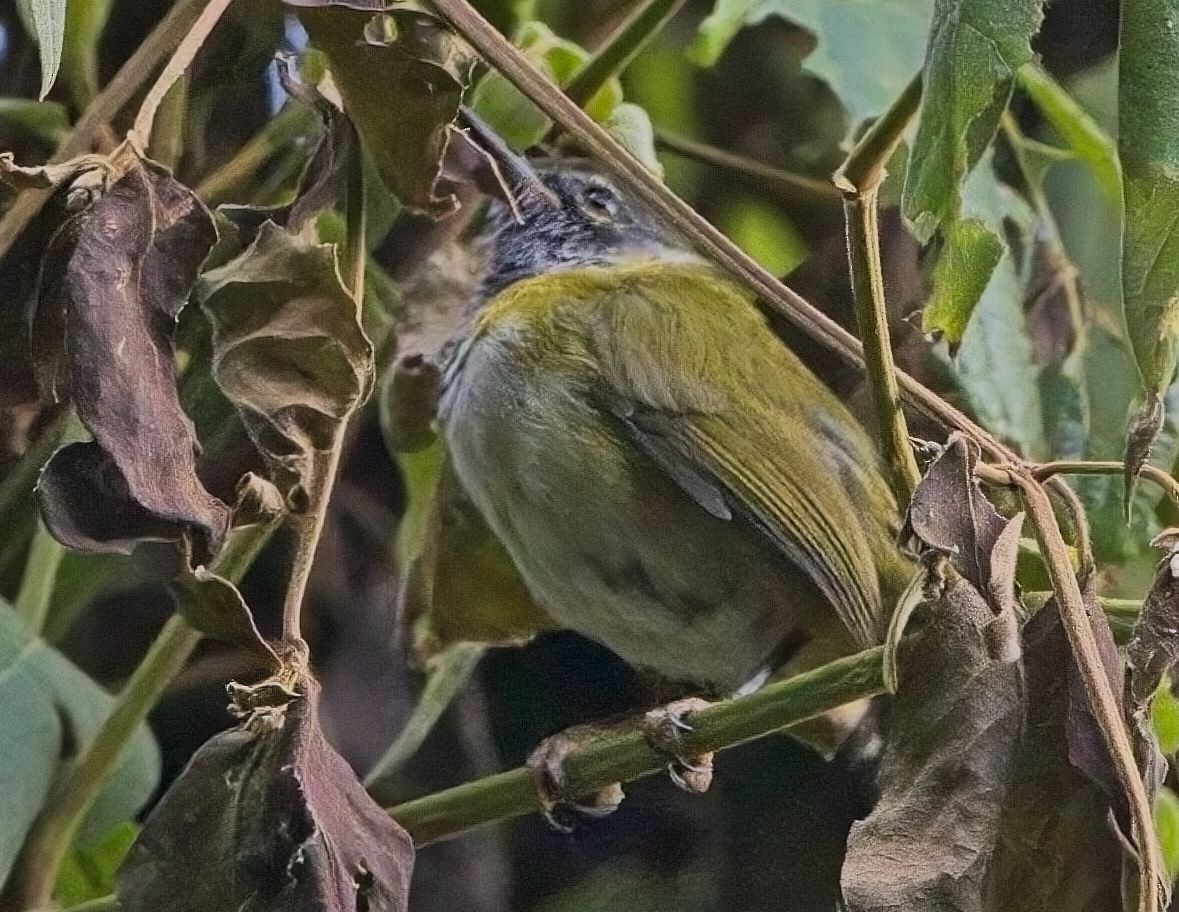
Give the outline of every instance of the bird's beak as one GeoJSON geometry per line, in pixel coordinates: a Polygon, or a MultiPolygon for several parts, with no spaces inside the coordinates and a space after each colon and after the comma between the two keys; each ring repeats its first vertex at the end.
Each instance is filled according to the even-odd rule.
{"type": "Polygon", "coordinates": [[[464,105],[460,110],[460,120],[469,140],[484,153],[495,167],[504,188],[511,197],[507,202],[518,214],[522,202],[536,200],[559,208],[560,202],[556,194],[544,184],[539,175],[524,155],[514,152],[494,130],[468,107],[464,105]]]}

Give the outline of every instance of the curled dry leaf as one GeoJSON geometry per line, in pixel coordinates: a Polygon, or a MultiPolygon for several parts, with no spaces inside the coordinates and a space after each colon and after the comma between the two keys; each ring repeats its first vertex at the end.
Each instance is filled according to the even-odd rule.
{"type": "Polygon", "coordinates": [[[386,7],[356,0],[292,0],[313,44],[325,52],[346,110],[384,183],[405,206],[437,216],[455,210],[455,196],[437,191],[442,162],[449,138],[449,127],[453,123],[475,59],[472,51],[440,20],[412,2],[401,2],[373,16],[372,9],[386,7]]]}
{"type": "Polygon", "coordinates": [[[259,912],[404,912],[415,853],[410,837],[366,793],[347,764],[326,741],[317,718],[318,684],[306,677],[297,686],[298,695],[289,701],[286,688],[272,688],[278,705],[257,707],[239,727],[218,735],[203,746],[148,819],[119,876],[119,897],[124,908],[184,912],[230,909],[259,912]]]}
{"type": "Polygon", "coordinates": [[[260,659],[265,667],[273,673],[279,671],[279,659],[257,628],[252,614],[236,586],[231,582],[211,572],[206,567],[198,567],[194,572],[182,575],[171,582],[169,587],[178,609],[194,628],[210,636],[241,647],[260,659]]]}
{"type": "Polygon", "coordinates": [[[196,292],[213,326],[213,374],[222,391],[237,407],[255,444],[267,459],[274,480],[292,508],[299,509],[306,496],[316,454],[330,450],[339,425],[368,394],[372,373],[372,348],[361,327],[357,305],[338,273],[335,247],[312,243],[266,222],[251,246],[240,257],[203,275],[196,292]]]}
{"type": "Polygon", "coordinates": [[[184,541],[200,563],[218,548],[228,525],[229,508],[201,485],[195,469],[196,440],[177,393],[171,332],[216,236],[211,216],[193,193],[152,162],[135,160],[108,192],[57,230],[46,253],[33,323],[33,346],[43,385],[55,399],[67,394],[94,441],[67,445],[50,459],[38,485],[46,526],[67,546],[84,550],[130,552],[140,540],[184,541]]]}
{"type": "Polygon", "coordinates": [[[1142,705],[1148,702],[1165,676],[1179,660],[1179,537],[1173,529],[1156,537],[1152,544],[1166,549],[1168,553],[1159,563],[1154,579],[1134,626],[1132,637],[1127,650],[1129,668],[1130,694],[1135,704],[1142,705]]]}

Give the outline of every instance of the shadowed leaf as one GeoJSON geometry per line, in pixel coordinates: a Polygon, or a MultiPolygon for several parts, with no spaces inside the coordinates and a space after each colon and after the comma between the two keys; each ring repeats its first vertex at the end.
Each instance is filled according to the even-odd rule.
{"type": "Polygon", "coordinates": [[[254,242],[240,257],[203,275],[196,292],[213,325],[213,373],[224,394],[237,406],[256,445],[269,462],[275,482],[295,508],[306,491],[315,455],[330,449],[339,424],[368,393],[372,369],[372,348],[360,325],[357,305],[338,274],[335,247],[308,242],[266,222],[254,242]]]}
{"type": "Polygon", "coordinates": [[[457,200],[451,195],[437,192],[442,159],[474,59],[471,51],[439,20],[411,2],[397,3],[391,10],[374,15],[363,11],[384,5],[355,2],[336,4],[328,0],[288,0],[289,5],[300,7],[299,17],[311,36],[312,43],[327,55],[334,80],[344,101],[344,108],[359,132],[364,147],[386,186],[406,206],[438,216],[454,210],[457,200]]]}
{"type": "Polygon", "coordinates": [[[270,671],[277,672],[279,665],[278,657],[259,632],[252,615],[241,594],[233,583],[199,566],[193,573],[183,575],[170,583],[170,589],[180,612],[194,628],[211,636],[238,646],[257,656],[270,671]]]}
{"type": "Polygon", "coordinates": [[[137,540],[189,541],[200,562],[219,547],[228,523],[229,507],[206,491],[195,470],[196,440],[177,393],[171,334],[201,264],[216,239],[211,217],[193,193],[153,163],[136,160],[107,193],[60,228],[45,256],[33,327],[33,345],[44,388],[55,398],[67,395],[94,442],[69,445],[51,458],[38,484],[47,527],[67,546],[85,550],[131,551],[137,540]]]}
{"type": "Polygon", "coordinates": [[[325,740],[317,718],[318,685],[305,678],[288,704],[256,708],[241,725],[206,742],[150,816],[118,877],[120,900],[126,908],[182,912],[208,912],[221,909],[268,912],[405,912],[414,854],[411,838],[366,794],[348,765],[325,740]]]}

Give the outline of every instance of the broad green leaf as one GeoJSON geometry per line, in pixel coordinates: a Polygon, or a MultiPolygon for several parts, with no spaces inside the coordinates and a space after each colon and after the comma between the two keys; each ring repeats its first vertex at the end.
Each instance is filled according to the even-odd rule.
{"type": "Polygon", "coordinates": [[[1037,64],[1026,64],[1017,70],[1017,78],[1021,89],[1029,95],[1063,142],[1071,154],[1091,168],[1102,192],[1111,200],[1119,200],[1121,193],[1121,175],[1115,142],[1072,97],[1067,91],[1037,64]]]}
{"type": "Polygon", "coordinates": [[[55,102],[41,101],[12,97],[2,97],[0,101],[0,120],[25,131],[47,142],[56,143],[60,140],[70,125],[65,107],[55,102]]]}
{"type": "MultiPolygon", "coordinates": [[[[7,878],[25,834],[39,811],[62,761],[93,737],[113,706],[113,698],[67,659],[42,640],[31,638],[11,608],[0,600],[0,730],[5,734],[0,745],[0,830],[0,882],[7,878]]],[[[136,734],[127,753],[86,818],[77,840],[80,846],[91,846],[118,824],[133,817],[151,795],[159,778],[159,756],[153,739],[145,726],[136,734]]]]}
{"type": "Polygon", "coordinates": [[[64,35],[66,24],[67,0],[18,0],[17,6],[26,27],[38,46],[41,74],[39,98],[43,100],[52,88],[61,65],[64,35]]]}
{"type": "Polygon", "coordinates": [[[74,846],[65,858],[59,871],[53,897],[60,907],[67,909],[115,892],[115,875],[135,840],[140,828],[136,823],[128,820],[117,825],[91,846],[74,846]]]}
{"type": "Polygon", "coordinates": [[[1041,0],[937,0],[923,72],[924,91],[917,133],[907,164],[903,208],[919,239],[927,242],[942,222],[956,218],[959,209],[962,183],[993,138],[1010,95],[1015,71],[1033,58],[1030,43],[1041,23],[1041,0]]]}
{"type": "Polygon", "coordinates": [[[1149,453],[1162,421],[1162,395],[1174,376],[1179,346],[1179,27],[1179,0],[1125,0],[1122,6],[1119,87],[1119,150],[1123,171],[1122,289],[1126,328],[1142,380],[1142,404],[1126,435],[1127,494],[1133,490],[1133,479],[1149,453]]]}
{"type": "MultiPolygon", "coordinates": [[[[551,128],[551,121],[510,82],[493,69],[479,81],[472,92],[470,106],[515,149],[521,152],[541,141],[551,128]]],[[[550,80],[559,86],[566,85],[589,56],[588,52],[576,44],[560,37],[542,22],[530,22],[521,27],[515,42],[526,58],[550,80]]],[[[586,113],[599,122],[605,120],[622,101],[622,90],[618,79],[612,79],[587,102],[586,113]]]]}
{"type": "Polygon", "coordinates": [[[438,196],[435,188],[441,173],[441,162],[474,60],[472,51],[440,20],[409,1],[397,4],[389,11],[375,15],[334,5],[328,0],[297,0],[300,18],[315,45],[326,54],[346,111],[360,133],[362,143],[386,186],[405,206],[438,215],[453,211],[458,201],[451,195],[438,196]]]}
{"type": "Polygon", "coordinates": [[[602,126],[635,158],[660,179],[663,177],[663,168],[656,154],[654,129],[650,118],[645,110],[636,104],[625,102],[616,106],[606,119],[602,122],[602,126]]]}
{"type": "Polygon", "coordinates": [[[853,127],[884,112],[921,67],[934,0],[747,0],[719,0],[703,23],[687,54],[700,65],[713,66],[735,35],[744,27],[759,24],[771,16],[784,18],[815,34],[817,42],[815,50],[803,61],[804,68],[829,85],[846,109],[853,127]]]}
{"type": "Polygon", "coordinates": [[[805,243],[789,220],[773,205],[751,197],[737,197],[725,206],[718,216],[717,223],[732,240],[766,269],[775,275],[784,276],[801,264],[807,254],[805,243]]]}

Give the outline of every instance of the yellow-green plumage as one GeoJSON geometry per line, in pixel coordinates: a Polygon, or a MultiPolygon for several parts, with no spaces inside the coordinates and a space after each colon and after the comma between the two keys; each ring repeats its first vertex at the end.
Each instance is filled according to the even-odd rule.
{"type": "Polygon", "coordinates": [[[746,291],[700,261],[647,258],[556,270],[511,283],[486,304],[449,368],[441,416],[458,478],[512,556],[535,599],[558,621],[600,641],[630,661],[674,678],[702,681],[723,689],[737,688],[782,653],[803,646],[807,661],[817,661],[875,642],[912,570],[896,546],[897,510],[863,430],[837,399],[775,337],[746,291]]]}

